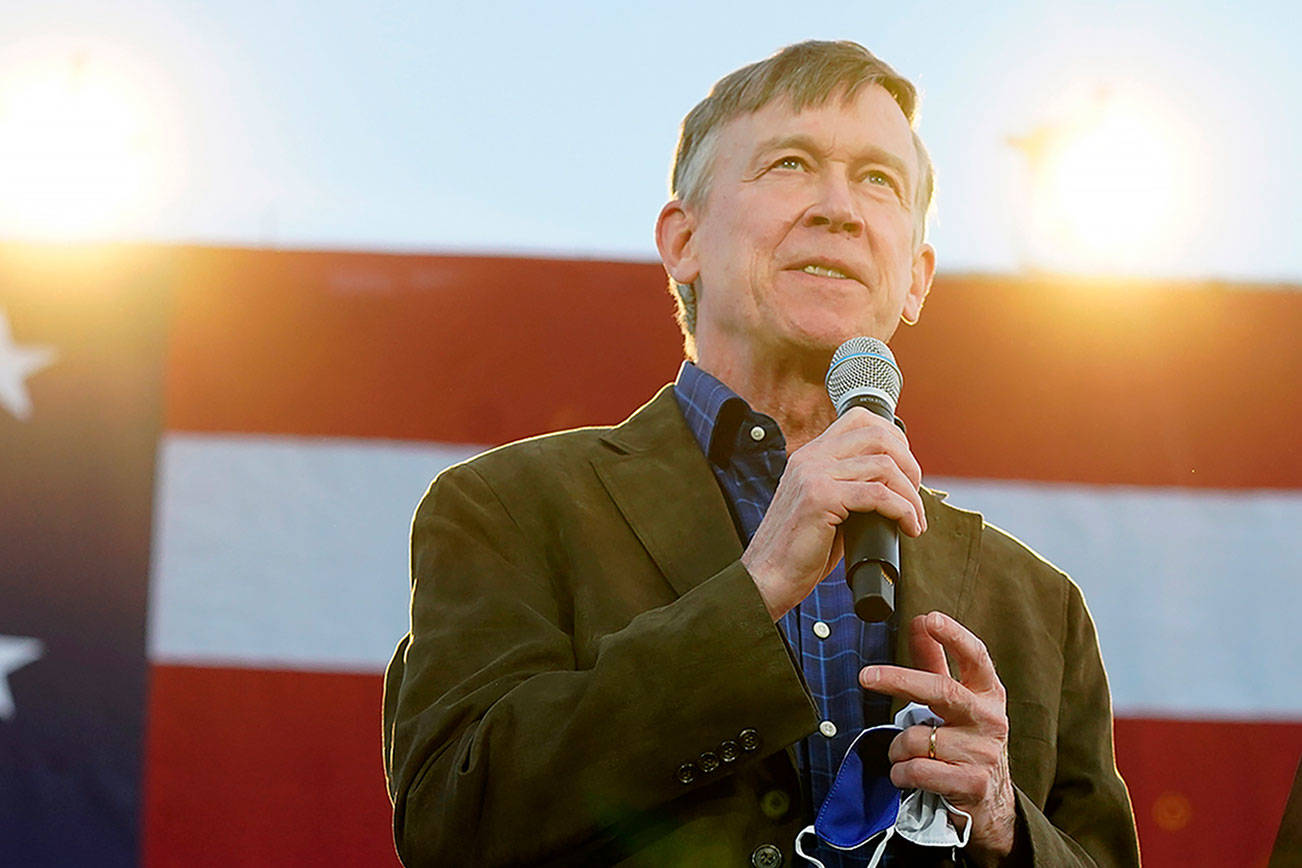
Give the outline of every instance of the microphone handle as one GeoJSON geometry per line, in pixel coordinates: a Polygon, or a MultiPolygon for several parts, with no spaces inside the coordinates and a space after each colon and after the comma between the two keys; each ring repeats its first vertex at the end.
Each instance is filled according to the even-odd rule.
{"type": "MultiPolygon", "coordinates": [[[[846,578],[854,599],[854,611],[863,621],[875,623],[889,620],[895,612],[895,586],[899,578],[898,522],[875,512],[871,513],[852,513],[843,524],[846,578]]],[[[894,421],[893,407],[878,399],[866,395],[851,400],[846,407],[861,406],[888,420],[894,421]]]]}
{"type": "Polygon", "coordinates": [[[843,524],[843,537],[845,548],[846,577],[854,600],[854,612],[865,622],[882,622],[891,619],[895,609],[895,586],[899,576],[898,526],[895,521],[878,513],[852,513],[843,524]]]}

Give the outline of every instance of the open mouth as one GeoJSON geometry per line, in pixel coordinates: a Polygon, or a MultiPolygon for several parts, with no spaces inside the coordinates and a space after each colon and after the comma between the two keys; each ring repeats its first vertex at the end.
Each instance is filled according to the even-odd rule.
{"type": "Polygon", "coordinates": [[[853,279],[851,276],[835,268],[813,264],[809,264],[800,269],[802,272],[813,275],[844,280],[853,279]]]}

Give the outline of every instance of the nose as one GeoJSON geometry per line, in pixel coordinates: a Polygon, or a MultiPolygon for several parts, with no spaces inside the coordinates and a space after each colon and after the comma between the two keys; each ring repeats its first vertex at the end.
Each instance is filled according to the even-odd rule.
{"type": "Polygon", "coordinates": [[[863,231],[864,225],[857,208],[857,204],[853,196],[848,179],[836,172],[827,172],[820,178],[820,182],[817,186],[817,198],[807,211],[805,222],[807,226],[826,228],[831,231],[856,236],[863,231]]]}

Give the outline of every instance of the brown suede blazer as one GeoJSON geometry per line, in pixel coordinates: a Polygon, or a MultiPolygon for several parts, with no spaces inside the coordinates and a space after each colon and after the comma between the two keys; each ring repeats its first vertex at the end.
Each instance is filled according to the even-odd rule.
{"type": "MultiPolygon", "coordinates": [[[[802,805],[791,745],[816,730],[819,719],[799,671],[741,562],[742,547],[720,488],[667,387],[622,425],[543,436],[497,449],[440,473],[418,508],[412,527],[412,622],[385,675],[384,752],[398,851],[406,865],[749,865],[757,847],[774,844],[794,866],[793,837],[813,811],[802,805]],[[714,772],[698,759],[707,751],[722,759],[714,772]]],[[[1114,765],[1110,698],[1092,624],[1077,586],[1014,539],[924,490],[930,530],[917,540],[901,538],[902,574],[897,602],[902,620],[935,608],[953,615],[987,643],[1009,697],[1010,759],[1019,815],[1036,866],[1137,866],[1137,843],[1128,795],[1114,765]]],[[[901,641],[895,660],[908,664],[908,649],[901,641]]]]}

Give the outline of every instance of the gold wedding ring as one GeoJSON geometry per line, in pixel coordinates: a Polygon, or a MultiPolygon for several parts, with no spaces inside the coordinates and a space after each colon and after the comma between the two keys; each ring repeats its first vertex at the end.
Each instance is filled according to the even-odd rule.
{"type": "Polygon", "coordinates": [[[936,759],[936,749],[938,725],[933,724],[931,730],[929,742],[928,755],[928,759],[936,759]]]}

